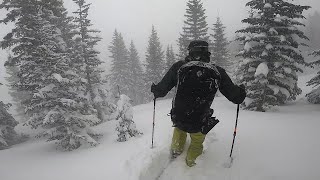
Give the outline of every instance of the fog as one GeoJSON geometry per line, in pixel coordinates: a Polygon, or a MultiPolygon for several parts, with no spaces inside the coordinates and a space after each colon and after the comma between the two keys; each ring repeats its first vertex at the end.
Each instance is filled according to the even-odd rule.
{"type": "MultiPolygon", "coordinates": [[[[104,39],[100,44],[105,50],[110,43],[115,28],[122,33],[127,44],[129,44],[130,40],[133,40],[137,46],[139,52],[142,59],[144,59],[144,55],[151,30],[151,26],[154,25],[157,31],[163,46],[165,47],[169,44],[176,46],[179,34],[182,30],[183,21],[185,20],[184,16],[186,7],[186,0],[90,0],[92,7],[90,12],[92,21],[96,28],[102,31],[101,35],[104,39]]],[[[229,39],[233,38],[235,34],[234,32],[242,26],[241,20],[245,18],[248,14],[245,5],[249,0],[202,0],[203,3],[206,10],[207,20],[209,27],[212,28],[217,16],[220,16],[222,21],[226,27],[226,33],[229,39]]],[[[311,6],[314,8],[305,13],[311,13],[315,9],[320,9],[320,0],[295,0],[298,4],[311,6]]],[[[73,2],[70,0],[66,0],[65,5],[69,8],[73,8],[73,2]]]]}
{"type": "MultiPolygon", "coordinates": [[[[152,25],[154,25],[158,33],[163,49],[170,44],[176,47],[178,38],[182,28],[186,6],[186,0],[89,0],[86,2],[91,2],[90,17],[95,28],[102,31],[100,35],[103,39],[99,44],[98,48],[101,52],[100,58],[106,62],[106,69],[110,61],[108,47],[110,44],[114,30],[116,29],[123,34],[127,46],[132,39],[137,47],[141,60],[144,60],[146,48],[152,25]]],[[[245,5],[250,0],[202,0],[206,11],[208,25],[211,29],[218,15],[226,27],[226,35],[230,40],[235,34],[234,32],[242,26],[241,22],[248,14],[245,5]]],[[[315,9],[320,10],[320,0],[293,0],[302,5],[308,5],[314,7],[306,12],[305,15],[312,13],[315,9]]],[[[0,49],[0,81],[2,82],[5,75],[3,64],[6,58],[6,52],[0,49]]],[[[12,26],[5,26],[1,23],[0,28],[0,39],[9,31],[12,26]]],[[[75,8],[72,0],[64,0],[66,7],[70,10],[70,14],[75,8]]],[[[4,87],[0,87],[1,99],[8,99],[7,95],[2,92],[4,87]]],[[[6,12],[3,10],[0,11],[0,18],[3,18],[6,12]]]]}
{"type": "MultiPolygon", "coordinates": [[[[90,17],[95,28],[102,31],[100,35],[103,39],[99,45],[99,49],[102,53],[101,58],[108,60],[108,47],[111,41],[112,36],[115,29],[122,33],[127,44],[132,40],[134,41],[142,59],[143,59],[149,36],[151,32],[152,25],[154,25],[157,31],[164,48],[169,44],[176,46],[178,37],[182,29],[187,0],[86,0],[92,4],[90,11],[90,17]]],[[[234,32],[242,26],[241,20],[245,18],[248,14],[245,5],[249,0],[202,0],[203,3],[206,10],[207,20],[209,27],[212,28],[217,16],[221,17],[222,22],[226,27],[226,34],[229,39],[233,38],[235,34],[234,32]]],[[[293,0],[296,2],[303,5],[309,5],[314,7],[305,14],[310,13],[315,9],[320,9],[320,0],[293,0]]],[[[70,14],[75,8],[72,0],[64,0],[65,6],[70,10],[70,14]]],[[[7,28],[0,24],[0,38],[2,38],[7,28]]],[[[5,12],[2,10],[0,13],[0,17],[4,16],[5,12]]]]}

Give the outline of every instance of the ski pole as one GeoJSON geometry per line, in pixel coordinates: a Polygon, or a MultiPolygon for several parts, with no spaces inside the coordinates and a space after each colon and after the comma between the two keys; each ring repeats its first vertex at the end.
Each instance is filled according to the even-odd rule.
{"type": "Polygon", "coordinates": [[[153,148],[154,136],[155,121],[155,112],[156,98],[154,98],[154,103],[153,116],[153,122],[152,135],[152,144],[151,148],[153,148]]]}
{"type": "Polygon", "coordinates": [[[238,103],[237,108],[236,120],[233,136],[233,140],[231,149],[230,156],[229,156],[231,160],[230,162],[230,166],[229,166],[230,168],[233,161],[232,154],[234,146],[234,144],[237,132],[237,126],[238,122],[239,110],[240,105],[238,103]]]}

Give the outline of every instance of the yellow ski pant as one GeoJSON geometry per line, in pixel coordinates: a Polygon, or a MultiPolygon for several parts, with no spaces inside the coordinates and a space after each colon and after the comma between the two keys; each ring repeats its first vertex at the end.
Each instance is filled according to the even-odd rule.
{"type": "MultiPolygon", "coordinates": [[[[187,152],[186,161],[193,162],[195,161],[198,156],[202,154],[203,148],[203,143],[205,139],[205,135],[200,132],[196,133],[188,133],[190,134],[191,142],[187,152]]],[[[187,136],[187,132],[185,132],[176,127],[175,126],[172,139],[171,150],[174,152],[181,153],[183,152],[186,141],[187,136]]]]}

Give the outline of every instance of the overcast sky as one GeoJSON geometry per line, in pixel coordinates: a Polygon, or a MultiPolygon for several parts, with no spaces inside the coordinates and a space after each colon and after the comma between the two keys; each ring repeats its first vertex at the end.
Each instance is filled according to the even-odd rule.
{"type": "MultiPolygon", "coordinates": [[[[110,62],[108,48],[110,44],[114,30],[116,29],[123,34],[127,47],[132,39],[136,45],[142,60],[144,60],[146,48],[151,31],[152,24],[153,24],[158,32],[163,49],[169,44],[176,46],[178,37],[182,29],[187,0],[87,0],[93,4],[89,13],[95,28],[96,28],[102,31],[100,35],[103,39],[98,48],[102,53],[100,57],[105,61],[110,62]]],[[[217,17],[219,15],[223,23],[226,27],[226,32],[229,39],[235,35],[234,32],[242,26],[241,21],[244,18],[248,15],[245,5],[250,0],[202,0],[203,3],[206,10],[207,22],[211,28],[217,17]]],[[[316,9],[320,11],[320,0],[293,0],[302,5],[311,5],[313,8],[305,13],[305,15],[311,13],[316,9]]],[[[0,82],[5,75],[3,65],[2,65],[6,58],[5,51],[0,50],[0,82]]],[[[74,5],[72,0],[64,0],[66,6],[70,11],[74,10],[74,5]]],[[[9,31],[7,27],[0,25],[0,39],[9,31]]],[[[5,12],[2,10],[0,13],[0,19],[4,16],[5,12]]],[[[0,88],[0,99],[4,98],[0,88]]]]}
{"type": "MultiPolygon", "coordinates": [[[[151,31],[151,27],[153,24],[158,32],[161,42],[164,48],[169,44],[176,46],[178,37],[182,29],[187,0],[87,0],[87,2],[91,2],[92,6],[89,13],[93,23],[97,29],[103,31],[100,35],[104,40],[99,44],[100,46],[99,50],[107,49],[111,41],[112,36],[115,29],[122,33],[127,44],[132,40],[134,41],[142,58],[143,58],[147,44],[151,31]]],[[[221,17],[223,23],[226,27],[226,32],[228,37],[231,38],[235,35],[234,32],[242,26],[241,21],[243,19],[248,15],[245,5],[249,0],[202,0],[203,3],[206,10],[207,21],[211,29],[218,15],[221,17]]],[[[295,0],[297,3],[311,6],[315,9],[320,9],[320,0],[295,0]]],[[[74,4],[72,0],[64,0],[66,6],[70,11],[74,10],[74,4]]],[[[1,31],[0,35],[2,38],[5,31],[1,31]]],[[[0,12],[0,17],[4,14],[4,12],[0,12]]],[[[0,25],[0,29],[2,30],[4,26],[0,25]]],[[[310,13],[314,10],[310,10],[306,13],[310,13]]]]}
{"type": "MultiPolygon", "coordinates": [[[[176,41],[182,29],[187,0],[91,0],[88,2],[92,2],[92,7],[90,12],[93,22],[97,28],[103,31],[101,35],[105,40],[101,43],[107,47],[110,43],[113,32],[115,28],[122,33],[127,43],[132,39],[137,46],[141,56],[144,56],[144,54],[150,33],[152,24],[155,26],[163,46],[165,47],[169,44],[177,45],[176,41]]],[[[222,21],[226,27],[226,32],[228,37],[231,38],[235,35],[234,32],[242,26],[241,21],[243,19],[248,15],[245,5],[249,0],[202,0],[203,3],[206,10],[207,19],[210,29],[215,22],[218,15],[221,17],[222,21]]],[[[320,10],[320,0],[294,0],[303,5],[309,5],[320,10]]],[[[70,0],[65,0],[66,7],[72,7],[74,3],[70,0]]],[[[307,11],[311,12],[312,10],[307,11]]]]}

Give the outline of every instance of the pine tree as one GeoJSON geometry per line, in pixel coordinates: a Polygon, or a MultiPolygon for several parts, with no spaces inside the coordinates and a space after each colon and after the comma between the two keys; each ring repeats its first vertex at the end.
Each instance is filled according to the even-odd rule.
{"type": "Polygon", "coordinates": [[[297,72],[303,72],[299,65],[306,65],[305,60],[297,48],[301,45],[296,39],[307,39],[303,32],[296,27],[304,25],[295,19],[305,18],[301,13],[311,7],[296,5],[286,1],[280,0],[252,0],[245,5],[251,8],[251,16],[241,21],[244,23],[249,23],[249,27],[236,31],[243,34],[237,39],[243,42],[245,49],[238,54],[244,58],[238,70],[238,74],[242,74],[240,78],[240,82],[246,85],[248,91],[247,100],[244,104],[246,109],[260,111],[264,111],[269,107],[286,103],[288,101],[295,100],[297,96],[301,93],[301,89],[297,85],[297,72]]]}
{"type": "Polygon", "coordinates": [[[14,128],[18,123],[12,116],[12,115],[8,113],[8,108],[12,105],[8,104],[4,104],[1,100],[0,102],[0,150],[7,148],[12,145],[16,143],[18,139],[18,136],[14,129],[14,128]]]}
{"type": "MultiPolygon", "coordinates": [[[[12,116],[12,115],[8,113],[8,110],[11,105],[12,104],[4,104],[1,100],[0,103],[0,150],[7,148],[12,145],[17,141],[17,134],[14,129],[14,128],[18,123],[12,116]]],[[[0,87],[2,84],[3,83],[0,83],[0,87]]]]}
{"type": "Polygon", "coordinates": [[[135,123],[133,120],[133,111],[131,103],[131,99],[127,96],[123,94],[122,95],[121,94],[117,103],[117,109],[114,116],[116,116],[116,119],[120,122],[117,124],[116,131],[118,131],[118,137],[117,141],[122,142],[126,141],[130,138],[132,137],[136,137],[142,135],[143,133],[137,130],[135,123]]]}
{"type": "Polygon", "coordinates": [[[178,46],[179,48],[178,59],[183,61],[187,54],[187,48],[189,44],[192,40],[203,40],[209,42],[208,27],[208,25],[206,21],[205,10],[201,1],[202,0],[189,0],[187,3],[187,7],[185,16],[186,20],[184,22],[183,31],[184,32],[180,33],[180,36],[178,40],[178,46]]]}
{"type": "MultiPolygon", "coordinates": [[[[164,52],[162,51],[162,47],[157,33],[153,25],[152,28],[151,34],[149,38],[149,41],[146,54],[146,62],[145,81],[145,92],[150,92],[150,87],[152,83],[159,83],[164,73],[165,64],[164,59],[164,52]]],[[[152,93],[148,93],[148,95],[146,95],[147,100],[151,100],[152,95],[150,94],[152,93]]]]}
{"type": "Polygon", "coordinates": [[[307,36],[310,40],[309,45],[312,50],[316,50],[320,48],[320,13],[317,11],[315,11],[314,14],[310,15],[307,20],[306,25],[306,34],[307,36]]]}
{"type": "Polygon", "coordinates": [[[180,33],[180,38],[179,36],[177,43],[178,41],[178,52],[177,56],[178,60],[184,60],[187,55],[188,55],[188,46],[191,40],[188,39],[187,32],[185,27],[183,27],[183,31],[184,32],[180,33]]]}
{"type": "MultiPolygon", "coordinates": [[[[166,51],[166,57],[165,72],[168,72],[172,65],[175,63],[176,59],[173,49],[172,44],[170,47],[168,44],[166,51]]],[[[171,98],[174,96],[175,88],[173,88],[166,96],[166,97],[171,98]]]]}
{"type": "MultiPolygon", "coordinates": [[[[15,106],[16,118],[17,116],[20,122],[25,122],[28,118],[26,112],[25,114],[25,109],[26,107],[22,103],[28,99],[31,99],[31,93],[27,91],[19,91],[17,87],[14,85],[18,84],[19,80],[18,74],[19,72],[19,68],[16,66],[11,66],[7,65],[6,68],[6,74],[9,75],[5,78],[8,83],[9,93],[13,102],[14,108],[15,106]]],[[[11,62],[12,56],[13,55],[9,55],[8,58],[7,62],[11,62]]]]}
{"type": "Polygon", "coordinates": [[[133,103],[134,104],[139,104],[143,103],[143,98],[144,92],[141,91],[144,89],[143,72],[138,52],[133,42],[134,41],[131,41],[129,51],[129,58],[131,78],[131,84],[133,85],[130,92],[129,97],[132,97],[133,103]]]}
{"type": "Polygon", "coordinates": [[[25,100],[23,103],[26,108],[25,110],[30,118],[25,124],[35,128],[41,127],[45,130],[37,136],[47,136],[49,141],[54,141],[62,148],[68,150],[72,150],[77,148],[84,143],[88,143],[94,146],[98,143],[92,138],[94,134],[89,127],[98,122],[97,118],[93,117],[89,111],[93,110],[92,108],[85,106],[86,97],[81,96],[82,79],[77,73],[77,68],[74,64],[71,57],[72,46],[68,46],[68,42],[72,43],[71,38],[72,32],[68,33],[61,31],[62,22],[68,22],[70,19],[63,19],[65,14],[61,1],[52,1],[48,2],[44,1],[27,0],[25,1],[6,1],[2,4],[13,10],[11,10],[3,21],[4,23],[12,21],[15,23],[15,29],[5,37],[1,44],[3,48],[14,46],[12,49],[14,56],[7,64],[17,66],[19,71],[18,73],[19,81],[14,85],[22,92],[27,92],[31,94],[30,98],[25,100]]]}
{"type": "Polygon", "coordinates": [[[231,66],[231,62],[229,62],[229,56],[230,56],[228,52],[227,47],[229,43],[226,37],[225,36],[225,28],[222,23],[220,19],[220,17],[217,17],[216,23],[214,25],[214,29],[213,27],[214,34],[211,34],[211,37],[213,37],[213,42],[211,46],[212,48],[212,57],[211,61],[217,65],[227,70],[229,69],[229,66],[231,66]]]}
{"type": "Polygon", "coordinates": [[[97,115],[100,120],[103,120],[102,103],[103,99],[100,95],[103,91],[102,87],[103,83],[101,75],[103,72],[100,68],[102,61],[98,57],[99,52],[94,49],[97,44],[102,38],[92,35],[101,32],[90,28],[92,26],[91,22],[88,18],[89,9],[91,4],[87,4],[85,0],[73,0],[78,7],[77,11],[73,12],[76,16],[74,21],[76,26],[75,50],[74,62],[78,67],[78,74],[82,74],[81,76],[85,79],[84,84],[86,88],[85,94],[89,94],[91,104],[97,111],[97,115]]]}
{"type": "Polygon", "coordinates": [[[167,72],[170,68],[175,62],[175,56],[172,45],[171,46],[167,46],[166,55],[166,64],[165,71],[167,72]]]}
{"type": "MultiPolygon", "coordinates": [[[[320,104],[320,71],[319,71],[316,76],[311,79],[311,80],[307,82],[307,86],[312,86],[316,89],[314,89],[309,93],[306,95],[309,102],[316,104],[320,104]]],[[[320,59],[316,61],[312,63],[311,62],[311,66],[316,66],[320,67],[320,59]]],[[[314,51],[312,54],[316,57],[320,56],[320,48],[318,51],[314,51]]]]}
{"type": "Polygon", "coordinates": [[[117,93],[126,94],[129,94],[133,85],[131,79],[130,66],[129,57],[129,53],[127,49],[123,38],[122,35],[115,30],[113,37],[112,43],[109,47],[110,53],[111,51],[112,65],[110,79],[112,88],[113,87],[119,87],[119,89],[120,93],[118,91],[118,89],[115,89],[117,95],[117,93]]]}
{"type": "Polygon", "coordinates": [[[58,48],[62,38],[59,34],[61,31],[44,19],[46,18],[45,10],[39,12],[39,16],[37,16],[38,30],[36,33],[39,38],[39,42],[42,42],[41,46],[35,48],[35,52],[38,52],[38,56],[33,59],[40,62],[35,65],[32,63],[28,63],[24,66],[21,66],[21,70],[27,71],[31,69],[35,69],[34,77],[26,78],[23,82],[23,86],[33,85],[34,81],[37,85],[36,90],[30,103],[27,108],[27,112],[31,113],[31,117],[27,123],[36,129],[39,125],[49,130],[47,130],[38,136],[49,136],[49,141],[57,141],[57,144],[66,150],[71,150],[76,149],[85,143],[95,146],[98,144],[93,138],[94,133],[91,131],[90,127],[98,123],[100,121],[93,115],[93,108],[88,107],[86,102],[87,98],[80,93],[82,88],[80,84],[82,79],[77,73],[76,67],[70,69],[71,60],[68,53],[65,52],[63,48],[62,49],[58,48]],[[42,17],[42,12],[45,15],[42,17]]]}

